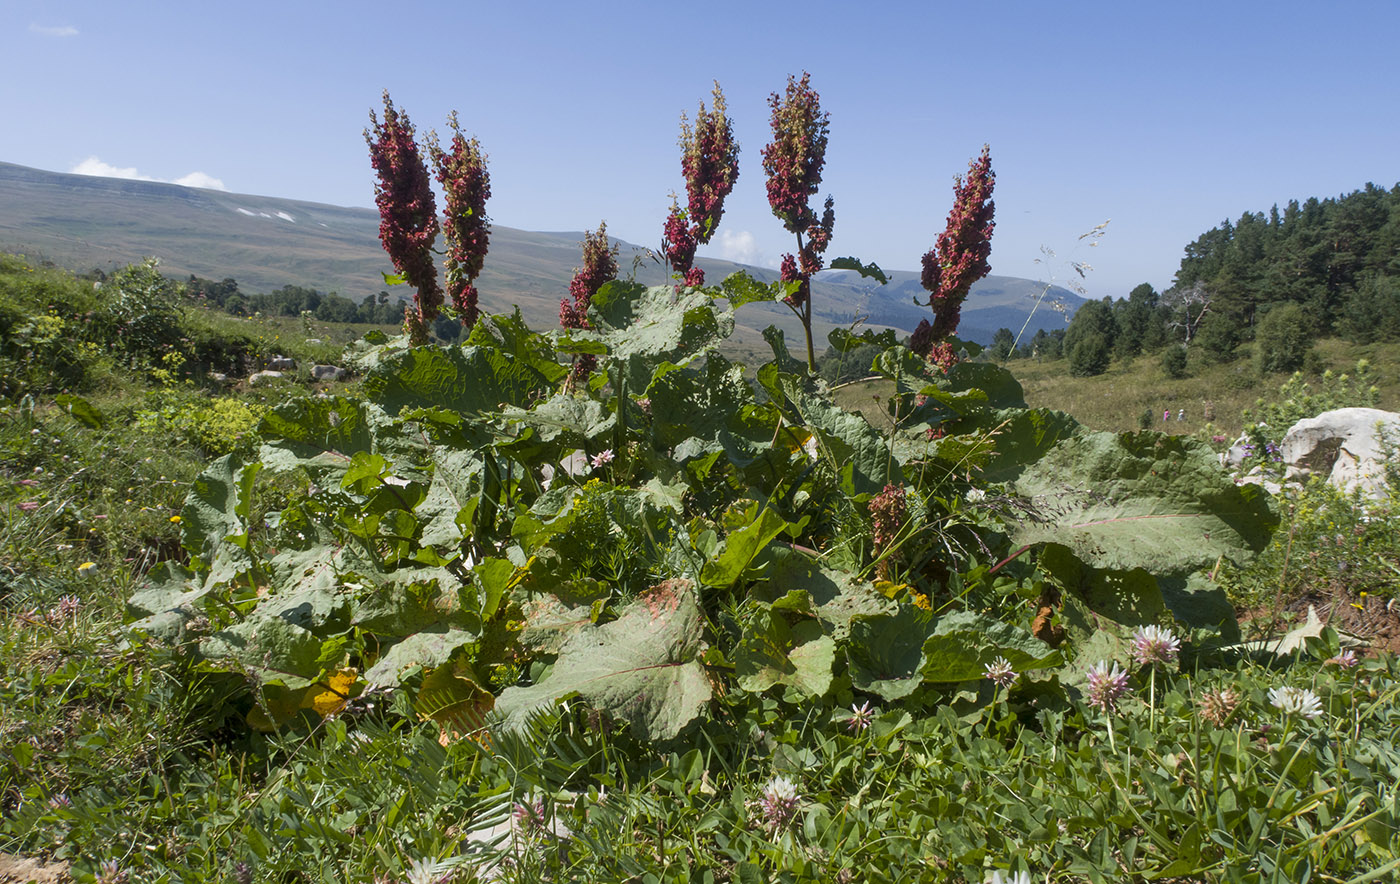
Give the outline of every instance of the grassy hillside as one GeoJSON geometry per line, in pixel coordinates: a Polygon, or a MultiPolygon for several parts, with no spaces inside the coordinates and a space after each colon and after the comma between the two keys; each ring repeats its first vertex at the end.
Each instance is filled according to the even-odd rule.
{"type": "MultiPolygon", "coordinates": [[[[0,162],[0,251],[22,253],[82,272],[97,266],[108,271],[154,254],[167,274],[215,279],[235,278],[246,292],[267,292],[289,284],[342,295],[356,302],[385,288],[382,273],[392,269],[378,241],[379,214],[373,210],[185,187],[179,185],[53,173],[0,162]]],[[[506,313],[517,304],[533,329],[557,326],[558,304],[580,259],[581,232],[533,232],[496,225],[479,286],[483,310],[506,313]]],[[[892,285],[883,288],[864,283],[853,273],[824,274],[814,282],[814,330],[821,349],[831,328],[848,326],[860,315],[870,325],[911,330],[928,312],[913,305],[912,296],[924,294],[914,273],[895,273],[892,285]]],[[[963,311],[964,337],[987,341],[999,326],[1019,328],[1044,286],[1029,280],[991,276],[975,285],[963,311]]],[[[739,313],[733,351],[765,353],[760,330],[775,323],[792,339],[801,330],[796,318],[782,306],[753,304],[739,313]]],[[[623,274],[649,285],[665,282],[668,273],[641,247],[624,243],[619,262],[623,274]]],[[[763,281],[777,279],[774,271],[704,257],[697,262],[713,283],[742,268],[763,281]]],[[[1030,329],[1063,327],[1063,317],[1041,309],[1030,329]]],[[[1080,299],[1060,288],[1050,293],[1074,305],[1080,299]]],[[[366,169],[366,201],[372,196],[371,176],[366,169]]]]}
{"type": "MultiPolygon", "coordinates": [[[[1029,405],[1065,410],[1090,427],[1114,431],[1137,430],[1143,413],[1152,414],[1151,429],[1174,434],[1200,432],[1209,422],[1217,433],[1234,438],[1244,426],[1242,411],[1253,408],[1259,398],[1273,396],[1289,376],[1281,374],[1260,375],[1244,347],[1238,360],[1224,365],[1191,365],[1189,376],[1178,380],[1167,377],[1157,357],[1144,356],[1127,363],[1115,362],[1105,374],[1090,378],[1072,378],[1065,360],[1017,360],[1006,364],[1022,384],[1029,405]],[[1171,421],[1162,423],[1162,410],[1171,410],[1171,421]],[[1177,421],[1177,415],[1184,408],[1185,420],[1177,421]]],[[[1377,408],[1400,412],[1400,346],[1393,344],[1354,345],[1339,339],[1326,339],[1316,343],[1317,370],[1304,374],[1304,380],[1316,387],[1324,385],[1323,372],[1354,375],[1358,361],[1367,360],[1379,392],[1377,408]]]]}

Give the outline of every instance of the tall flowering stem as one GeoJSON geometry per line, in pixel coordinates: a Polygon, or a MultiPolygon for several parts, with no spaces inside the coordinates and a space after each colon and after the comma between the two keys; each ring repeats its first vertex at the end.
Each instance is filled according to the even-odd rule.
{"type": "MultiPolygon", "coordinates": [[[[615,249],[609,245],[606,233],[606,223],[602,222],[596,232],[586,232],[583,244],[583,267],[577,270],[569,285],[572,303],[568,297],[560,301],[560,323],[563,328],[585,329],[591,328],[586,313],[593,296],[606,283],[616,278],[618,268],[615,249]]],[[[571,382],[587,377],[596,365],[596,357],[586,354],[576,358],[570,378],[571,382]]]]}
{"type": "Polygon", "coordinates": [[[461,134],[455,110],[449,118],[449,125],[454,134],[448,149],[441,149],[434,132],[429,139],[429,149],[437,179],[443,188],[446,202],[443,226],[447,241],[446,289],[463,325],[469,329],[475,325],[479,315],[477,290],[473,282],[481,272],[489,244],[490,226],[484,206],[491,193],[485,154],[476,138],[467,139],[461,134]]]}
{"type": "Polygon", "coordinates": [[[989,146],[985,145],[980,156],[971,162],[967,176],[957,178],[954,189],[954,205],[948,216],[945,231],[939,235],[933,248],[923,256],[921,283],[929,293],[934,316],[932,323],[922,321],[911,342],[912,349],[926,356],[931,346],[943,341],[955,331],[959,323],[961,307],[972,285],[990,272],[989,258],[994,227],[994,203],[991,198],[996,177],[990,166],[989,146]]]}
{"type": "Polygon", "coordinates": [[[773,141],[762,149],[763,168],[768,177],[767,192],[772,212],[797,239],[797,254],[784,254],[781,265],[781,277],[784,283],[796,283],[796,290],[785,301],[802,322],[806,338],[809,370],[816,371],[811,329],[811,276],[825,267],[822,255],[828,246],[834,226],[834,201],[829,196],[819,217],[808,201],[819,192],[829,132],[829,115],[821,110],[818,95],[810,86],[810,75],[804,72],[800,80],[789,76],[785,95],[771,94],[770,100],[773,141]]]}
{"type": "Polygon", "coordinates": [[[431,248],[439,230],[434,196],[427,169],[414,138],[415,130],[406,113],[396,109],[385,90],[383,122],[370,111],[371,127],[364,131],[373,167],[378,175],[375,199],[381,217],[380,238],[395,267],[408,283],[416,288],[415,309],[405,315],[405,325],[413,344],[426,344],[428,326],[437,315],[443,297],[431,248]]]}
{"type": "Polygon", "coordinates": [[[663,237],[663,252],[674,271],[683,276],[686,285],[703,285],[704,271],[692,265],[697,245],[708,243],[717,229],[723,213],[723,204],[738,177],[738,143],[734,139],[732,121],[726,114],[726,103],[721,89],[717,81],[713,91],[713,109],[707,110],[702,100],[698,109],[694,127],[682,113],[680,139],[682,172],[686,181],[687,206],[684,210],[675,202],[666,221],[663,237]]]}

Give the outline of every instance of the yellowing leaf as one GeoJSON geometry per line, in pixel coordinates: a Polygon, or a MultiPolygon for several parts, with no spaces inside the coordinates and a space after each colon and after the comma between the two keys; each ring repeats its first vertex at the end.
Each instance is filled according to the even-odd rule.
{"type": "Polygon", "coordinates": [[[351,698],[351,692],[358,676],[357,671],[351,667],[331,674],[323,681],[318,682],[307,690],[301,701],[301,708],[310,708],[324,718],[332,716],[343,710],[351,698]]]}

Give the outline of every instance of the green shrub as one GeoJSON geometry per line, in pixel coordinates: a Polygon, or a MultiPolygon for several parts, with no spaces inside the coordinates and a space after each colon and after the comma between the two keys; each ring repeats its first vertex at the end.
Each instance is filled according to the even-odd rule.
{"type": "Polygon", "coordinates": [[[1179,379],[1187,377],[1187,354],[1184,347],[1177,345],[1170,345],[1163,351],[1161,362],[1163,370],[1168,378],[1179,379]]]}
{"type": "Polygon", "coordinates": [[[1082,334],[1069,353],[1070,374],[1076,377],[1089,377],[1099,375],[1106,371],[1110,363],[1111,353],[1108,343],[1104,336],[1096,332],[1090,331],[1082,334]]]}
{"type": "Polygon", "coordinates": [[[1296,304],[1283,304],[1268,311],[1259,322],[1255,337],[1257,363],[1261,372],[1270,373],[1296,370],[1302,366],[1313,339],[1311,324],[1304,310],[1296,304]]]}

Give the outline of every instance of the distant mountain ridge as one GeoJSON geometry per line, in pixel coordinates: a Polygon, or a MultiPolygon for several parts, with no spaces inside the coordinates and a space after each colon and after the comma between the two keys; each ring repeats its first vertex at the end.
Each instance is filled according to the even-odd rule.
{"type": "MultiPolygon", "coordinates": [[[[379,215],[375,210],[187,187],[168,183],[64,174],[0,162],[0,251],[23,253],[77,270],[118,267],[154,254],[168,275],[237,280],[244,291],[267,292],[288,284],[338,293],[357,302],[384,289],[382,273],[393,270],[378,240],[379,215]]],[[[558,304],[581,257],[582,232],[533,232],[493,224],[489,253],[478,285],[484,310],[503,313],[517,304],[532,328],[557,324],[558,304]]],[[[844,271],[823,273],[814,282],[814,326],[821,342],[832,327],[848,326],[860,316],[869,325],[911,331],[930,311],[913,303],[915,297],[926,299],[916,271],[895,271],[886,287],[844,271]]],[[[1066,305],[1062,314],[1042,303],[1026,332],[1060,327],[1083,300],[1069,291],[1020,278],[990,276],[974,286],[962,313],[961,337],[986,343],[1000,326],[1019,331],[1039,295],[1066,305]]],[[[739,312],[736,337],[753,343],[764,326],[776,323],[791,338],[801,327],[782,305],[750,305],[739,312]]],[[[669,273],[641,247],[622,242],[621,274],[651,285],[666,282],[669,273]]],[[[703,257],[697,261],[713,283],[742,268],[763,282],[777,279],[776,271],[703,257]]]]}

